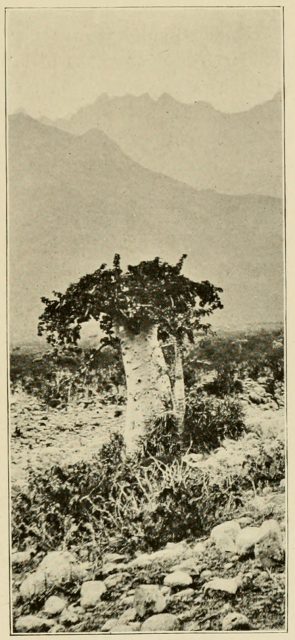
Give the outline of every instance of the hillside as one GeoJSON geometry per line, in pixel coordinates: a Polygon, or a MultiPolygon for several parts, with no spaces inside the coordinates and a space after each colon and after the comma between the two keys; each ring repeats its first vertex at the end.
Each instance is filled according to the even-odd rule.
{"type": "Polygon", "coordinates": [[[123,152],[118,145],[99,129],[90,130],[79,136],[43,124],[19,113],[10,118],[8,131],[10,270],[10,328],[12,340],[32,340],[36,334],[37,319],[42,307],[40,297],[62,289],[85,273],[93,271],[102,261],[111,261],[115,252],[120,252],[125,263],[159,256],[174,261],[184,252],[188,253],[186,274],[197,279],[208,279],[223,287],[225,309],[219,315],[219,322],[233,326],[243,326],[247,323],[276,322],[281,320],[283,307],[282,205],[279,199],[259,195],[229,196],[207,190],[197,191],[188,185],[142,167],[123,152]]]}
{"type": "Polygon", "coordinates": [[[214,109],[210,104],[203,102],[188,104],[180,103],[166,93],[157,100],[153,100],[149,95],[113,97],[103,94],[91,105],[81,108],[78,112],[67,118],[58,120],[53,124],[64,130],[77,134],[81,134],[92,128],[97,127],[117,142],[125,153],[143,166],[187,183],[197,189],[212,189],[219,192],[235,194],[246,194],[251,193],[281,197],[282,189],[282,105],[280,92],[272,100],[240,113],[223,113],[214,109]]]}

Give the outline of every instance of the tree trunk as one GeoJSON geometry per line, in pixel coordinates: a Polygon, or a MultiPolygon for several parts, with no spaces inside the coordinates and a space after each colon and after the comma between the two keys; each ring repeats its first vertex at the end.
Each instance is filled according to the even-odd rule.
{"type": "Polygon", "coordinates": [[[158,330],[156,325],[149,324],[139,335],[134,334],[122,326],[117,328],[117,334],[120,340],[127,385],[127,399],[126,422],[124,436],[127,453],[133,453],[138,447],[141,439],[155,420],[173,409],[173,399],[170,379],[163,353],[158,340],[158,330]]]}
{"type": "Polygon", "coordinates": [[[179,347],[175,338],[174,343],[175,354],[174,383],[173,389],[174,403],[174,407],[177,423],[178,429],[182,430],[184,421],[185,411],[185,389],[184,382],[183,367],[180,347],[179,347]]]}

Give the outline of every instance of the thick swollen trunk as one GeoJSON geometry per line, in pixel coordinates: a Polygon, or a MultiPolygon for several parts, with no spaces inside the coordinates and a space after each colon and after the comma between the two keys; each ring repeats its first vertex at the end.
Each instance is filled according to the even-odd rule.
{"type": "Polygon", "coordinates": [[[180,348],[175,338],[174,345],[175,353],[174,384],[173,388],[174,408],[178,429],[181,431],[183,427],[185,412],[185,391],[183,369],[181,352],[180,348]]]}
{"type": "Polygon", "coordinates": [[[163,353],[158,340],[157,329],[156,325],[148,325],[140,334],[136,335],[122,327],[118,327],[117,334],[120,340],[127,385],[127,399],[126,422],[124,437],[127,452],[131,453],[137,449],[141,439],[155,420],[173,409],[173,401],[171,385],[163,353]]]}

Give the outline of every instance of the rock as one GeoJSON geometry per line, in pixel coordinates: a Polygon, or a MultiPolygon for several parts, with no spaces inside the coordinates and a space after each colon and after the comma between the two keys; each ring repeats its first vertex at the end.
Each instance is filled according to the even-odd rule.
{"type": "Polygon", "coordinates": [[[11,557],[12,567],[21,566],[22,566],[28,563],[31,559],[35,553],[34,549],[31,548],[24,551],[13,551],[11,557]]]}
{"type": "Polygon", "coordinates": [[[20,587],[20,594],[23,599],[28,599],[32,597],[36,594],[42,594],[46,589],[47,584],[46,581],[46,574],[42,571],[38,570],[28,575],[23,582],[20,587]]]}
{"type": "Polygon", "coordinates": [[[115,563],[120,562],[126,559],[126,557],[124,554],[114,553],[108,553],[104,554],[104,562],[107,563],[115,563]]]}
{"type": "Polygon", "coordinates": [[[111,562],[113,563],[109,563],[103,564],[101,571],[102,575],[106,576],[119,571],[119,570],[123,568],[123,569],[127,567],[126,566],[124,563],[117,563],[111,562]]]}
{"type": "Polygon", "coordinates": [[[28,575],[23,582],[20,588],[21,596],[25,599],[29,598],[36,594],[44,593],[50,587],[62,584],[73,579],[81,579],[87,575],[87,571],[85,565],[77,563],[76,559],[70,552],[64,551],[54,551],[47,554],[43,559],[35,572],[28,575]]]}
{"type": "Polygon", "coordinates": [[[145,620],[141,627],[141,632],[147,632],[174,631],[179,630],[179,621],[177,617],[172,614],[167,613],[163,614],[154,615],[145,620]]]}
{"type": "Polygon", "coordinates": [[[249,394],[249,398],[251,402],[255,404],[259,404],[263,403],[263,398],[260,392],[258,393],[257,394],[257,390],[255,391],[251,391],[249,394]]]}
{"type": "Polygon", "coordinates": [[[260,540],[255,546],[255,558],[259,561],[259,565],[265,568],[270,568],[275,565],[279,562],[283,562],[284,558],[284,551],[278,539],[269,536],[260,540]]]}
{"type": "Polygon", "coordinates": [[[240,613],[236,612],[231,612],[226,615],[222,622],[222,631],[241,630],[249,630],[253,628],[246,616],[240,613]]]}
{"type": "Polygon", "coordinates": [[[224,564],[224,568],[226,571],[230,569],[234,566],[234,563],[232,562],[228,562],[224,564]]]}
{"type": "Polygon", "coordinates": [[[80,602],[82,607],[86,609],[96,606],[101,599],[102,595],[106,592],[106,587],[104,581],[96,581],[87,581],[82,584],[81,589],[81,595],[80,602]]]}
{"type": "Polygon", "coordinates": [[[207,569],[205,569],[200,573],[200,577],[202,581],[204,581],[208,580],[212,577],[213,573],[211,570],[207,569]]]}
{"type": "Polygon", "coordinates": [[[199,575],[200,571],[200,566],[199,566],[194,558],[190,558],[190,559],[185,560],[179,564],[175,565],[174,565],[169,569],[170,573],[181,572],[183,572],[195,575],[199,575]]]}
{"type": "Polygon", "coordinates": [[[164,585],[167,586],[171,587],[180,586],[188,586],[192,584],[192,579],[188,572],[180,571],[176,571],[164,577],[164,585]]]}
{"type": "Polygon", "coordinates": [[[166,608],[168,601],[168,596],[167,592],[163,592],[163,588],[158,585],[141,585],[135,590],[134,601],[133,605],[136,611],[140,618],[144,617],[150,613],[161,613],[166,608]]]}
{"type": "Polygon", "coordinates": [[[236,543],[237,551],[240,556],[245,555],[256,543],[259,539],[260,533],[260,527],[246,527],[242,529],[237,538],[236,543]]]}
{"type": "Polygon", "coordinates": [[[134,597],[134,595],[124,595],[124,596],[120,598],[120,604],[127,605],[125,606],[133,605],[134,597]]]}
{"type": "Polygon", "coordinates": [[[213,578],[211,581],[207,582],[204,586],[205,591],[209,590],[213,590],[226,592],[231,594],[235,594],[240,586],[242,585],[242,575],[238,574],[236,577],[227,579],[218,577],[213,578]]]}
{"type": "Polygon", "coordinates": [[[130,626],[126,624],[121,624],[117,623],[117,625],[115,625],[110,629],[110,633],[113,634],[129,633],[133,631],[132,626],[130,626]]]}
{"type": "Polygon", "coordinates": [[[260,557],[265,556],[276,559],[280,559],[283,554],[283,545],[282,536],[279,524],[276,520],[271,519],[269,520],[265,520],[260,527],[247,527],[241,531],[237,539],[237,550],[240,555],[245,554],[251,547],[255,547],[255,554],[257,558],[259,555],[259,548],[260,550],[260,557]],[[264,547],[264,552],[261,551],[264,547]]]}
{"type": "Polygon", "coordinates": [[[60,617],[60,623],[66,626],[72,624],[77,624],[80,618],[79,614],[82,614],[82,610],[80,607],[76,607],[73,605],[69,605],[69,607],[65,608],[62,613],[60,617]]]}
{"type": "Polygon", "coordinates": [[[128,609],[119,617],[119,623],[126,623],[133,622],[135,619],[137,615],[137,612],[135,608],[133,607],[128,609]]]}
{"type": "Polygon", "coordinates": [[[184,601],[189,599],[194,596],[195,591],[191,588],[186,588],[188,589],[184,589],[172,595],[170,599],[172,601],[184,601]]]}
{"type": "Polygon", "coordinates": [[[57,596],[52,595],[48,598],[45,603],[44,608],[44,612],[49,616],[54,616],[59,615],[63,611],[66,606],[66,601],[63,599],[57,596]]]}
{"type": "Polygon", "coordinates": [[[16,621],[15,626],[15,630],[20,633],[37,632],[47,632],[50,628],[56,624],[55,621],[51,620],[47,618],[36,615],[26,615],[19,617],[16,621]]]}
{"type": "Polygon", "coordinates": [[[43,571],[46,575],[47,580],[56,584],[61,582],[84,577],[87,575],[87,569],[85,564],[78,563],[74,555],[67,551],[54,551],[48,553],[43,559],[38,568],[38,570],[43,571]]]}
{"type": "Polygon", "coordinates": [[[144,567],[154,563],[155,562],[167,562],[176,560],[179,558],[184,556],[186,551],[188,550],[188,546],[186,542],[181,542],[177,543],[168,543],[164,549],[154,552],[150,554],[141,554],[128,563],[131,568],[138,567],[144,567]]]}
{"type": "Polygon", "coordinates": [[[129,625],[132,629],[134,632],[135,630],[135,632],[140,630],[141,626],[141,622],[137,621],[132,621],[134,622],[130,622],[129,625]]]}
{"type": "Polygon", "coordinates": [[[123,581],[130,574],[124,573],[118,573],[120,574],[110,575],[104,579],[104,583],[107,589],[110,589],[115,587],[123,581]]]}
{"type": "Polygon", "coordinates": [[[101,629],[102,632],[107,632],[109,631],[114,627],[118,625],[118,619],[116,618],[111,618],[105,622],[101,629]]]}
{"type": "Polygon", "coordinates": [[[229,551],[235,553],[236,549],[236,540],[241,530],[240,525],[235,519],[230,521],[226,521],[221,524],[214,527],[211,532],[211,538],[220,551],[229,551]]]}
{"type": "Polygon", "coordinates": [[[54,635],[62,633],[66,632],[65,631],[65,627],[62,625],[57,623],[49,629],[49,634],[54,634],[54,635]]]}
{"type": "Polygon", "coordinates": [[[206,549],[206,548],[210,542],[210,541],[209,537],[206,541],[198,542],[190,549],[190,556],[198,556],[203,555],[206,549]]]}

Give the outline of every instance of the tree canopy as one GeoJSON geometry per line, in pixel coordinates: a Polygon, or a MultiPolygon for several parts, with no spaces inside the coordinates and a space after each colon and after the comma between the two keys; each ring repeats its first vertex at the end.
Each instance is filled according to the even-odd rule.
{"type": "Polygon", "coordinates": [[[39,320],[38,335],[46,333],[48,342],[54,345],[76,345],[80,337],[82,324],[92,319],[98,321],[104,334],[102,344],[114,344],[117,339],[114,329],[117,324],[123,326],[132,333],[140,333],[148,323],[157,325],[160,338],[165,341],[171,335],[182,341],[186,335],[191,342],[194,338],[194,331],[202,328],[206,329],[209,325],[203,322],[204,317],[210,315],[215,309],[223,307],[219,294],[222,289],[213,285],[208,281],[194,282],[181,273],[186,254],[174,265],[162,262],[159,257],[149,261],[143,261],[135,266],[129,265],[124,273],[121,268],[119,255],[115,254],[112,268],[108,268],[104,263],[94,273],[85,275],[76,283],[70,285],[64,293],[54,292],[54,299],[42,298],[45,308],[39,320]]]}

